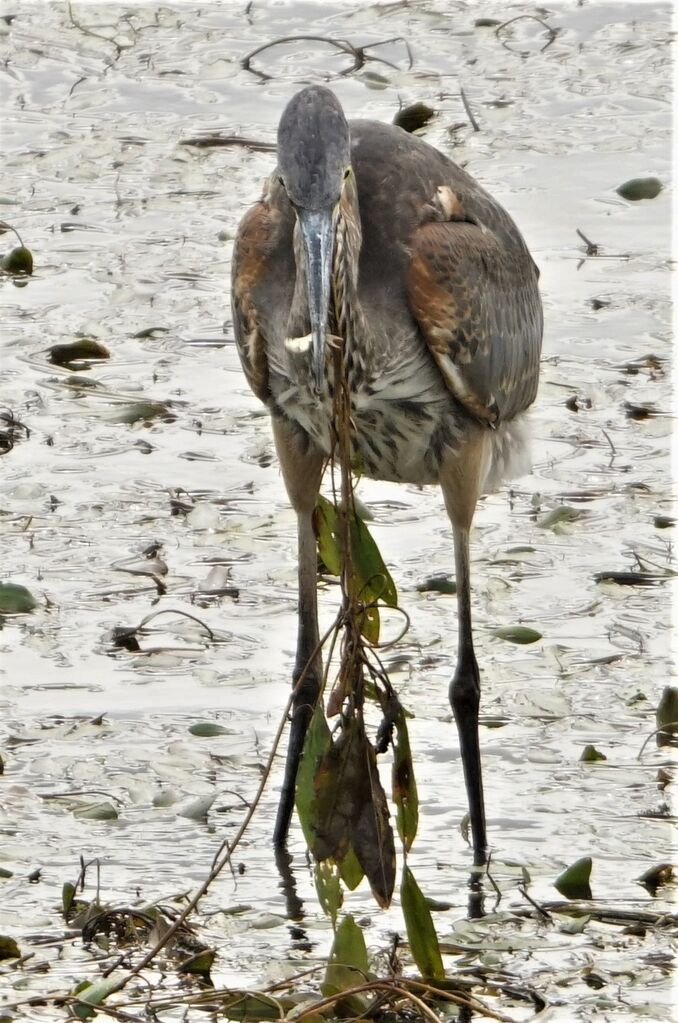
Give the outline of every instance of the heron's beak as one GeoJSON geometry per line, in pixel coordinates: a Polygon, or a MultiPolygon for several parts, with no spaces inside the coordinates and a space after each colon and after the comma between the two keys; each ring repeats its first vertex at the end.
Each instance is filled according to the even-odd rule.
{"type": "Polygon", "coordinates": [[[306,262],[309,311],[311,327],[313,371],[316,393],[320,392],[324,378],[325,348],[330,300],[333,250],[333,229],[332,214],[330,210],[313,211],[299,208],[298,216],[306,262]]]}

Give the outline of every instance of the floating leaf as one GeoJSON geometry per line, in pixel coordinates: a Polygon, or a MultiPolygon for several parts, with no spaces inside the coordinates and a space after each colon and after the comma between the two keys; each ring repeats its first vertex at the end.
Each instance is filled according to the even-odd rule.
{"type": "Polygon", "coordinates": [[[581,512],[577,509],[571,506],[565,505],[560,505],[552,509],[537,522],[538,527],[552,529],[558,526],[575,521],[581,516],[581,512]]]}
{"type": "Polygon", "coordinates": [[[410,869],[404,865],[400,892],[402,908],[411,954],[423,978],[440,980],[444,978],[445,974],[434,924],[425,899],[410,869]]]}
{"type": "Polygon", "coordinates": [[[585,746],[579,759],[582,762],[589,762],[606,761],[607,757],[590,744],[585,746]]]}
{"type": "Polygon", "coordinates": [[[442,574],[428,577],[416,586],[417,592],[427,592],[431,591],[453,595],[457,593],[457,587],[456,580],[447,575],[442,574]]]}
{"type": "Polygon", "coordinates": [[[52,346],[49,350],[49,360],[57,366],[69,366],[73,363],[95,360],[105,360],[110,358],[110,351],[94,338],[83,337],[67,344],[59,344],[52,346]]]}
{"type": "Polygon", "coordinates": [[[411,754],[406,718],[403,708],[399,706],[395,719],[396,737],[392,773],[392,789],[393,799],[396,806],[396,816],[398,832],[405,849],[409,851],[416,836],[418,824],[418,795],[411,754]]]}
{"type": "Polygon", "coordinates": [[[672,528],[675,524],[675,518],[667,515],[658,515],[654,517],[653,522],[654,527],[660,529],[672,528]]]}
{"type": "Polygon", "coordinates": [[[29,612],[37,607],[37,603],[35,599],[28,589],[22,585],[9,582],[11,583],[0,583],[0,614],[20,614],[29,612]]]}
{"type": "Polygon", "coordinates": [[[74,990],[73,994],[79,996],[72,1007],[73,1013],[80,1019],[89,1019],[96,1015],[95,1007],[101,1005],[110,993],[118,985],[118,978],[110,976],[92,983],[86,982],[79,984],[74,990]]]}
{"type": "Polygon", "coordinates": [[[21,953],[18,944],[14,939],[8,936],[0,935],[0,961],[13,958],[21,958],[21,953]]]}
{"type": "Polygon", "coordinates": [[[678,738],[678,687],[665,686],[656,711],[656,724],[658,730],[656,740],[658,747],[677,744],[678,738]]]}
{"type": "Polygon", "coordinates": [[[216,793],[210,793],[190,801],[177,810],[178,816],[196,821],[204,821],[216,798],[216,793]]]}
{"type": "Polygon", "coordinates": [[[284,1019],[288,1009],[292,1009],[295,1003],[288,999],[277,999],[262,993],[255,994],[245,991],[233,991],[223,1001],[219,999],[219,1014],[230,1020],[241,1021],[245,1023],[266,1023],[284,1019]]]}
{"type": "MultiPolygon", "coordinates": [[[[324,981],[320,985],[323,996],[330,997],[351,989],[364,983],[368,976],[369,967],[366,947],[362,931],[352,916],[348,915],[341,922],[336,932],[327,967],[324,981]]],[[[340,1012],[361,1017],[366,1009],[366,1001],[358,995],[351,995],[341,1001],[337,1008],[340,1012]]]]}
{"type": "Polygon", "coordinates": [[[652,199],[658,196],[663,187],[662,182],[657,177],[642,177],[630,179],[616,188],[616,192],[628,201],[637,201],[645,199],[652,199]]]}
{"type": "Polygon", "coordinates": [[[76,817],[83,819],[101,821],[117,820],[119,815],[116,809],[110,801],[102,801],[100,802],[87,804],[76,808],[73,812],[76,817]]]}
{"type": "Polygon", "coordinates": [[[675,877],[675,869],[673,864],[667,863],[661,863],[646,870],[637,880],[654,896],[658,888],[674,881],[675,877]]]}
{"type": "Polygon", "coordinates": [[[590,878],[592,866],[592,857],[583,857],[573,863],[558,876],[554,882],[556,889],[565,897],[571,899],[592,899],[590,884],[590,878]]]}
{"type": "Polygon", "coordinates": [[[62,892],[62,910],[64,918],[68,919],[68,917],[74,901],[76,893],[76,887],[70,882],[63,883],[62,892]]]}
{"type": "Polygon", "coordinates": [[[432,119],[435,114],[435,110],[423,102],[416,102],[400,109],[393,119],[393,123],[404,130],[411,133],[423,127],[432,119]]]}
{"type": "Polygon", "coordinates": [[[215,722],[197,722],[189,727],[190,734],[199,737],[204,737],[208,738],[228,734],[229,729],[215,722]]]}
{"type": "Polygon", "coordinates": [[[506,626],[497,628],[493,631],[493,635],[503,640],[517,644],[526,645],[536,642],[542,638],[542,634],[534,629],[528,627],[517,625],[512,626],[506,626]]]}
{"type": "Polygon", "coordinates": [[[669,576],[665,574],[636,571],[621,571],[609,570],[603,572],[595,573],[593,578],[597,582],[612,582],[618,585],[637,586],[652,586],[669,578],[669,576]]]}
{"type": "Polygon", "coordinates": [[[110,413],[106,417],[109,422],[126,424],[131,425],[140,421],[150,421],[154,419],[161,419],[166,422],[173,421],[176,417],[168,403],[148,401],[141,401],[128,404],[110,413]]]}
{"type": "Polygon", "coordinates": [[[206,948],[180,963],[177,968],[180,973],[195,975],[202,977],[204,979],[209,979],[212,965],[216,956],[216,949],[206,948]]]}
{"type": "Polygon", "coordinates": [[[22,274],[31,275],[33,272],[33,259],[31,251],[23,245],[14,248],[4,255],[0,261],[0,265],[1,269],[8,273],[18,275],[22,274]]]}

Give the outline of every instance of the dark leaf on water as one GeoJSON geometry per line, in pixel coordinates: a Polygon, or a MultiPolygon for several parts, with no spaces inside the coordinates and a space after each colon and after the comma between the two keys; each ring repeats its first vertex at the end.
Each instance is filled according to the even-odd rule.
{"type": "Polygon", "coordinates": [[[28,589],[22,585],[9,582],[7,583],[0,583],[0,615],[5,614],[20,614],[27,613],[33,610],[37,607],[37,603],[35,599],[28,589]]]}
{"type": "Polygon", "coordinates": [[[246,1023],[267,1023],[284,1019],[288,1010],[294,1008],[295,1002],[288,997],[276,998],[269,994],[230,990],[227,995],[219,998],[219,1015],[226,1019],[246,1023]]]}
{"type": "Polygon", "coordinates": [[[410,869],[405,864],[400,890],[402,910],[412,956],[423,978],[441,980],[445,975],[437,935],[427,903],[410,869]]]}
{"type": "Polygon", "coordinates": [[[554,887],[567,899],[592,899],[590,884],[590,878],[592,866],[592,857],[583,857],[573,863],[560,874],[554,882],[554,887]]]}
{"type": "Polygon", "coordinates": [[[669,863],[661,863],[646,870],[638,879],[639,883],[641,884],[654,896],[659,888],[667,884],[672,883],[675,879],[675,868],[673,864],[669,863]]]}
{"type": "Polygon", "coordinates": [[[500,627],[493,630],[493,635],[505,641],[523,645],[527,645],[536,642],[542,638],[542,634],[534,629],[524,626],[515,625],[500,627]]]}
{"type": "Polygon", "coordinates": [[[658,730],[656,740],[658,747],[678,744],[678,687],[666,686],[663,691],[656,712],[656,725],[658,730]]]}
{"type": "Polygon", "coordinates": [[[628,180],[616,188],[616,192],[628,201],[637,201],[645,199],[652,199],[658,196],[663,187],[662,182],[657,177],[641,177],[628,180]]]}
{"type": "Polygon", "coordinates": [[[400,109],[394,118],[393,124],[411,133],[423,127],[432,119],[435,114],[435,110],[423,102],[416,102],[400,109]]]}
{"type": "Polygon", "coordinates": [[[8,936],[0,935],[0,961],[3,960],[13,958],[20,958],[21,954],[18,944],[14,939],[8,936]]]}
{"type": "Polygon", "coordinates": [[[106,360],[110,358],[110,351],[96,339],[84,337],[70,343],[53,345],[49,350],[49,361],[58,366],[70,366],[74,363],[87,362],[94,360],[106,360]]]}
{"type": "Polygon", "coordinates": [[[209,738],[224,735],[229,733],[229,729],[215,722],[207,722],[197,722],[189,727],[190,734],[198,737],[209,738]]]}
{"type": "Polygon", "coordinates": [[[210,971],[216,956],[216,950],[208,948],[206,948],[180,963],[177,968],[180,973],[195,975],[199,976],[204,979],[209,979],[210,971]]]}
{"type": "Polygon", "coordinates": [[[582,762],[591,762],[606,761],[607,757],[593,746],[589,744],[585,746],[579,759],[582,762]]]}
{"type": "Polygon", "coordinates": [[[33,272],[33,259],[31,251],[24,246],[17,246],[4,255],[0,261],[0,268],[8,273],[18,275],[31,275],[33,272]]]}
{"type": "Polygon", "coordinates": [[[457,593],[457,587],[456,580],[447,575],[442,574],[428,577],[416,586],[417,592],[430,592],[430,591],[453,595],[457,593]]]}
{"type": "Polygon", "coordinates": [[[653,522],[654,527],[660,529],[672,528],[675,524],[675,518],[665,515],[658,515],[654,517],[653,522]]]}
{"type": "Polygon", "coordinates": [[[593,578],[597,582],[612,582],[618,585],[633,586],[652,586],[658,583],[666,580],[670,576],[664,574],[644,572],[618,571],[611,570],[602,572],[595,573],[593,578]]]}

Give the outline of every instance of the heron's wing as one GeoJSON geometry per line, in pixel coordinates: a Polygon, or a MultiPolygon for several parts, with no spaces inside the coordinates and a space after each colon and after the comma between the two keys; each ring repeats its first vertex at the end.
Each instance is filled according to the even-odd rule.
{"type": "Polygon", "coordinates": [[[425,222],[415,230],[409,246],[411,255],[407,278],[408,303],[451,393],[474,417],[491,425],[511,418],[528,407],[536,396],[542,331],[542,310],[537,285],[538,272],[518,232],[513,245],[480,224],[457,220],[425,222]]]}
{"type": "Polygon", "coordinates": [[[266,340],[262,326],[262,321],[257,303],[257,296],[268,272],[268,261],[275,234],[275,219],[268,203],[263,199],[254,204],[247,212],[240,223],[234,244],[232,264],[231,301],[235,342],[248,383],[256,396],[265,402],[269,396],[269,372],[266,340]]]}

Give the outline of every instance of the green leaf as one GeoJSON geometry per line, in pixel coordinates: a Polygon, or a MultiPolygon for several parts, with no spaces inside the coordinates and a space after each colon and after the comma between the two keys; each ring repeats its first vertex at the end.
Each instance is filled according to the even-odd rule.
{"type": "Polygon", "coordinates": [[[202,950],[194,955],[181,962],[177,968],[180,973],[195,975],[202,977],[204,979],[209,979],[210,973],[216,954],[216,950],[208,948],[202,950]]]}
{"type": "Polygon", "coordinates": [[[560,505],[550,511],[540,519],[538,520],[537,525],[542,528],[546,528],[553,529],[561,525],[575,521],[581,516],[581,512],[576,508],[566,505],[560,505]]]}
{"type": "Polygon", "coordinates": [[[74,901],[76,893],[76,887],[70,882],[63,883],[62,892],[62,912],[65,919],[67,920],[74,901]]]}
{"type": "Polygon", "coordinates": [[[33,272],[33,259],[31,251],[23,245],[14,248],[4,255],[0,261],[0,266],[5,272],[16,275],[23,274],[31,275],[33,272]]]}
{"type": "Polygon", "coordinates": [[[423,978],[442,980],[445,976],[438,940],[432,918],[424,897],[410,869],[404,864],[400,894],[403,915],[412,956],[423,978]]]}
{"type": "Polygon", "coordinates": [[[393,123],[406,131],[411,133],[421,128],[427,124],[435,114],[434,109],[422,102],[416,102],[400,109],[394,118],[393,123]]]}
{"type": "Polygon", "coordinates": [[[88,1019],[96,1016],[95,1007],[102,1004],[113,989],[117,986],[118,978],[109,975],[109,977],[90,983],[79,984],[73,992],[78,998],[72,1008],[75,1015],[80,1019],[88,1019]]]}
{"type": "Polygon", "coordinates": [[[493,630],[493,635],[505,641],[523,645],[530,644],[536,642],[542,638],[542,634],[534,629],[528,627],[517,625],[501,627],[493,630]]]}
{"type": "Polygon", "coordinates": [[[662,182],[657,177],[643,177],[639,178],[630,179],[617,187],[616,192],[628,201],[637,201],[645,199],[652,199],[658,196],[663,187],[662,182]]]}
{"type": "Polygon", "coordinates": [[[8,936],[0,935],[0,961],[13,958],[20,958],[21,954],[19,947],[15,939],[8,936]]]}
{"type": "Polygon", "coordinates": [[[379,550],[366,525],[360,518],[353,517],[350,526],[351,552],[355,577],[356,594],[367,603],[373,600],[378,600],[390,607],[394,608],[398,606],[397,590],[379,550]]]}
{"type": "Polygon", "coordinates": [[[339,532],[340,526],[338,513],[336,507],[329,501],[321,495],[319,495],[313,518],[314,528],[317,540],[319,556],[329,572],[334,575],[340,575],[342,568],[342,552],[339,532]]]}
{"type": "Polygon", "coordinates": [[[110,358],[110,352],[105,346],[95,339],[87,337],[81,337],[70,343],[53,345],[49,350],[49,360],[54,364],[60,366],[69,366],[73,363],[95,360],[105,360],[110,358]]]}
{"type": "Polygon", "coordinates": [[[132,425],[140,421],[150,421],[154,419],[161,419],[165,421],[173,421],[176,417],[169,404],[161,401],[140,401],[123,405],[105,416],[108,422],[132,425]]]}
{"type": "Polygon", "coordinates": [[[350,844],[348,850],[338,865],[341,879],[350,891],[355,890],[365,876],[365,872],[357,858],[355,851],[350,844]]]}
{"type": "Polygon", "coordinates": [[[673,864],[669,863],[661,863],[646,870],[637,880],[641,884],[654,896],[657,892],[658,888],[675,880],[675,869],[673,864]]]}
{"type": "MultiPolygon", "coordinates": [[[[336,932],[324,979],[320,986],[323,997],[330,997],[364,983],[368,976],[368,966],[367,951],[362,931],[352,916],[348,915],[341,922],[336,932]]],[[[355,1015],[363,1015],[366,1005],[366,1000],[356,995],[351,995],[336,1006],[338,1010],[355,1015]]]]}
{"type": "Polygon", "coordinates": [[[554,882],[554,886],[564,897],[572,899],[592,899],[590,884],[590,878],[592,866],[592,857],[583,857],[573,863],[560,874],[554,882]]]}
{"type": "Polygon", "coordinates": [[[606,761],[607,757],[590,744],[585,746],[579,759],[582,762],[589,762],[606,761]]]}
{"type": "Polygon", "coordinates": [[[321,907],[330,918],[335,927],[338,912],[343,903],[343,893],[337,868],[335,864],[326,861],[321,863],[316,863],[314,872],[316,889],[321,907]]]}
{"type": "Polygon", "coordinates": [[[29,612],[37,607],[37,602],[28,589],[22,585],[9,582],[10,583],[0,583],[0,614],[20,614],[29,612]]]}
{"type": "Polygon", "coordinates": [[[117,820],[119,815],[116,809],[110,801],[102,801],[97,803],[92,803],[76,808],[73,812],[76,817],[83,819],[102,821],[117,820]]]}
{"type": "Polygon", "coordinates": [[[417,592],[430,592],[430,591],[453,595],[457,593],[457,587],[456,580],[447,575],[443,574],[428,577],[416,586],[417,592]]]}
{"type": "Polygon", "coordinates": [[[294,1003],[288,998],[277,999],[262,993],[257,995],[246,991],[235,992],[230,992],[224,1001],[219,1000],[219,1014],[230,1020],[234,1020],[240,1023],[265,1023],[283,1020],[287,1012],[294,1007],[294,1003]]]}
{"type": "Polygon", "coordinates": [[[398,833],[406,851],[409,851],[416,836],[418,824],[418,797],[405,714],[403,708],[399,706],[395,717],[396,739],[394,746],[394,755],[392,771],[392,793],[395,804],[398,833]]]}
{"type": "Polygon", "coordinates": [[[302,755],[296,779],[296,794],[295,798],[297,811],[307,846],[312,848],[314,834],[311,811],[311,806],[315,797],[314,781],[319,763],[326,756],[332,745],[331,733],[325,716],[322,700],[318,699],[305,739],[302,755]]]}
{"type": "Polygon", "coordinates": [[[661,747],[675,744],[678,740],[678,687],[666,686],[663,691],[656,710],[656,722],[658,733],[656,738],[657,746],[661,747]]]}
{"type": "Polygon", "coordinates": [[[213,737],[228,734],[230,729],[214,722],[197,722],[189,727],[190,734],[199,737],[213,737]]]}

